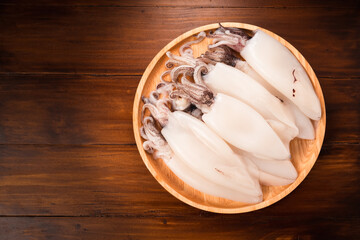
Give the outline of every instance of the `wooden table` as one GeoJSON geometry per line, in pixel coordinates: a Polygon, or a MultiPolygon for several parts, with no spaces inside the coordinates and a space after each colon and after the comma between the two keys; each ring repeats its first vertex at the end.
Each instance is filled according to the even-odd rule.
{"type": "Polygon", "coordinates": [[[279,0],[268,2],[259,0],[231,1],[202,0],[196,1],[136,1],[49,1],[2,0],[0,6],[0,239],[248,239],[360,239],[360,196],[359,127],[360,55],[359,48],[360,11],[357,1],[291,1],[279,0]],[[224,215],[205,212],[184,204],[165,191],[148,172],[137,151],[132,131],[132,105],[136,87],[147,65],[159,50],[175,37],[195,27],[221,21],[244,22],[264,27],[283,37],[295,46],[311,64],[317,74],[324,92],[327,111],[327,129],[323,148],[316,164],[304,182],[291,194],[276,204],[258,211],[235,215],[224,215]]]}

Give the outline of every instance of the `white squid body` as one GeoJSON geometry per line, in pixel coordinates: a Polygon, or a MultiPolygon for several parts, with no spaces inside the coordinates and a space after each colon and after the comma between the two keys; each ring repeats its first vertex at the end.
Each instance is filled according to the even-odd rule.
{"type": "Polygon", "coordinates": [[[299,131],[295,124],[295,120],[291,112],[284,105],[280,100],[270,93],[270,92],[254,79],[238,69],[222,63],[217,63],[213,69],[207,74],[203,78],[207,86],[215,93],[222,93],[240,100],[252,107],[265,118],[286,146],[289,149],[289,142],[298,135],[299,131]]]}
{"type": "Polygon", "coordinates": [[[256,173],[257,169],[250,169],[231,149],[222,139],[213,132],[201,121],[183,112],[178,111],[170,113],[167,125],[160,131],[173,151],[176,157],[166,162],[176,175],[190,185],[199,190],[212,195],[247,203],[257,203],[262,201],[262,192],[256,174],[250,175],[249,172],[256,173]]]}
{"type": "Polygon", "coordinates": [[[251,153],[261,156],[280,160],[289,158],[290,152],[276,133],[267,122],[259,113],[249,106],[241,101],[221,93],[217,93],[215,100],[209,111],[202,116],[204,122],[221,137],[232,145],[238,148],[251,153]]]}
{"type": "Polygon", "coordinates": [[[308,76],[305,70],[292,53],[284,46],[279,42],[267,34],[260,30],[257,30],[255,34],[251,39],[247,41],[245,47],[240,52],[241,55],[253,69],[263,77],[266,81],[280,92],[296,105],[305,115],[314,120],[319,120],[321,117],[321,109],[320,102],[315,92],[308,76]]]}
{"type": "Polygon", "coordinates": [[[285,97],[277,90],[273,87],[265,80],[250,66],[244,61],[238,61],[235,67],[250,76],[264,87],[274,96],[280,97],[283,101],[283,105],[291,112],[295,120],[295,124],[299,130],[299,134],[295,137],[312,140],[315,138],[315,134],[313,125],[310,119],[293,103],[285,97]]]}
{"type": "Polygon", "coordinates": [[[258,167],[259,171],[259,179],[261,184],[268,186],[280,186],[287,185],[295,181],[298,175],[296,170],[289,158],[288,159],[281,161],[274,160],[270,159],[266,159],[258,158],[254,156],[249,156],[248,159],[254,163],[258,167]]]}
{"type": "Polygon", "coordinates": [[[294,182],[298,178],[298,174],[290,159],[287,159],[280,161],[268,158],[263,158],[257,157],[252,154],[243,151],[235,147],[232,147],[233,151],[240,156],[246,161],[248,165],[254,165],[258,169],[259,179],[260,183],[267,186],[282,186],[290,184],[294,182]]]}
{"type": "Polygon", "coordinates": [[[222,186],[206,179],[198,174],[185,164],[183,160],[179,159],[176,155],[173,155],[171,159],[165,161],[166,164],[173,173],[179,178],[187,184],[192,187],[202,192],[210,195],[224,198],[237,201],[249,202],[253,201],[256,202],[261,201],[261,198],[253,198],[244,194],[239,194],[235,191],[231,189],[222,186]]]}

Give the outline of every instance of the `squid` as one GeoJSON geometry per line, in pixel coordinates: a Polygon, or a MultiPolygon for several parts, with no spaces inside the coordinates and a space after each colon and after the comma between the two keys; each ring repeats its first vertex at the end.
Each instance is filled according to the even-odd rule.
{"type": "Polygon", "coordinates": [[[270,93],[278,98],[292,114],[295,120],[295,124],[299,130],[299,134],[296,136],[299,138],[311,140],[315,139],[315,130],[312,122],[294,103],[289,100],[273,87],[269,84],[253,69],[244,61],[239,61],[236,65],[238,69],[239,69],[250,76],[255,80],[264,86],[270,93]]]}
{"type": "Polygon", "coordinates": [[[293,183],[297,179],[298,175],[297,171],[289,158],[282,161],[278,161],[273,159],[265,158],[260,158],[248,153],[243,152],[239,153],[239,151],[233,150],[239,154],[250,164],[249,162],[253,163],[258,168],[259,172],[259,180],[262,185],[269,186],[282,186],[287,185],[293,183]]]}
{"type": "Polygon", "coordinates": [[[292,163],[289,159],[282,161],[276,161],[269,159],[263,159],[254,157],[249,159],[249,160],[254,162],[257,167],[258,165],[259,171],[259,179],[260,183],[266,186],[282,186],[287,185],[292,183],[296,180],[298,175],[296,170],[292,163]]]}
{"type": "Polygon", "coordinates": [[[159,130],[155,126],[155,120],[151,117],[145,117],[143,125],[140,130],[142,137],[146,140],[143,145],[144,149],[149,153],[154,154],[155,159],[162,158],[164,162],[171,171],[179,178],[184,182],[195,189],[207,194],[214,196],[221,197],[227,199],[238,201],[242,200],[246,202],[248,200],[244,200],[242,194],[238,195],[237,196],[237,192],[230,189],[222,186],[206,179],[195,172],[173,153],[166,141],[162,136],[159,130]]]}
{"type": "Polygon", "coordinates": [[[239,70],[223,63],[217,63],[210,72],[203,76],[204,82],[210,89],[216,93],[220,92],[238,99],[249,105],[255,110],[262,115],[283,141],[287,148],[289,146],[289,142],[298,135],[299,131],[295,123],[295,119],[291,112],[290,112],[280,100],[273,95],[265,88],[251,77],[239,70]]]}
{"type": "Polygon", "coordinates": [[[241,29],[233,28],[226,28],[220,25],[219,29],[209,36],[215,39],[213,44],[208,46],[211,48],[226,45],[238,52],[255,71],[273,87],[294,104],[310,119],[317,120],[321,119],[321,109],[320,102],[315,92],[311,82],[305,70],[293,54],[284,46],[279,42],[261,30],[256,30],[253,36],[251,37],[241,29]]]}
{"type": "MultiPolygon", "coordinates": [[[[272,98],[277,98],[278,102],[273,105],[282,105],[282,107],[277,106],[278,109],[282,109],[287,114],[293,115],[290,118],[298,129],[298,133],[296,136],[303,139],[307,139],[311,140],[315,138],[314,128],[310,119],[300,111],[298,107],[289,100],[273,87],[256,72],[247,62],[243,61],[236,56],[231,49],[226,46],[221,46],[210,49],[201,58],[205,61],[216,66],[220,63],[228,64],[228,69],[231,69],[230,65],[244,73],[249,77],[257,82],[269,92],[262,95],[265,96],[269,93],[272,95],[272,98]]],[[[233,96],[239,95],[239,97],[243,97],[250,94],[249,89],[255,89],[248,86],[244,87],[242,83],[239,80],[238,85],[242,84],[236,88],[229,88],[228,93],[233,92],[233,96]],[[247,89],[246,94],[240,93],[236,91],[242,87],[247,89]]],[[[284,131],[275,127],[273,120],[271,120],[272,127],[276,130],[280,137],[290,140],[294,137],[294,135],[288,134],[285,128],[284,131]]],[[[253,107],[260,112],[261,106],[266,106],[266,104],[260,106],[257,108],[253,107]]],[[[250,99],[250,102],[256,102],[256,99],[250,99]]],[[[224,81],[229,81],[229,78],[223,78],[224,81]]],[[[271,98],[267,97],[270,101],[266,103],[272,103],[271,98]]],[[[227,84],[217,84],[223,87],[227,84]]],[[[206,81],[207,77],[205,74],[204,78],[206,81]]],[[[241,79],[241,76],[237,77],[241,79]]]]}
{"type": "Polygon", "coordinates": [[[173,99],[185,99],[194,105],[203,112],[202,119],[207,125],[229,143],[241,149],[263,157],[267,157],[279,160],[289,158],[290,154],[289,144],[290,140],[298,134],[298,130],[294,123],[294,119],[291,119],[291,114],[287,113],[279,100],[273,96],[263,87],[245,74],[238,70],[221,63],[214,65],[208,64],[202,59],[190,59],[188,57],[177,56],[168,52],[167,54],[170,59],[179,62],[179,65],[171,70],[170,74],[172,82],[176,85],[176,89],[171,92],[169,96],[173,99]],[[189,75],[194,77],[194,83],[189,81],[187,77],[189,75]],[[181,82],[177,80],[181,74],[182,74],[181,82]],[[281,137],[276,133],[282,133],[281,137]]]}
{"type": "Polygon", "coordinates": [[[258,171],[256,166],[246,164],[244,160],[233,152],[231,148],[217,135],[212,131],[201,121],[187,113],[180,111],[171,112],[168,107],[168,99],[160,99],[153,101],[143,98],[145,103],[143,109],[143,116],[144,122],[141,131],[144,139],[149,139],[148,135],[153,136],[153,141],[149,141],[144,142],[144,149],[151,153],[155,153],[159,156],[165,156],[164,162],[178,177],[191,186],[205,193],[237,201],[248,203],[257,203],[262,201],[262,193],[258,179],[258,171]],[[147,120],[144,113],[146,109],[150,111],[152,117],[156,119],[162,128],[160,132],[157,130],[152,121],[147,120]],[[170,155],[168,148],[172,149],[170,155]]]}
{"type": "Polygon", "coordinates": [[[169,96],[173,99],[179,98],[185,98],[200,109],[204,113],[201,117],[205,124],[225,140],[236,147],[263,157],[267,157],[279,160],[289,158],[290,152],[288,148],[264,118],[260,114],[247,104],[237,99],[222,93],[214,94],[206,85],[189,82],[184,76],[180,83],[176,83],[176,89],[171,92],[169,96]]]}

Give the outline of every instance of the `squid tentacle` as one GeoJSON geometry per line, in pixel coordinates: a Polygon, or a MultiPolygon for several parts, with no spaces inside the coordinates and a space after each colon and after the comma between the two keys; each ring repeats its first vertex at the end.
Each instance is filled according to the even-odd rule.
{"type": "Polygon", "coordinates": [[[144,126],[143,124],[145,134],[149,138],[147,139],[155,144],[155,145],[160,146],[166,144],[166,140],[163,137],[158,129],[156,128],[154,119],[151,117],[146,117],[144,120],[144,126]]]}
{"type": "MultiPolygon", "coordinates": [[[[143,116],[144,118],[146,109],[148,109],[153,117],[159,122],[161,126],[165,126],[167,122],[168,118],[168,112],[167,112],[162,109],[157,108],[157,107],[150,103],[146,103],[143,105],[142,112],[142,118],[143,116]]],[[[145,121],[146,117],[144,120],[145,121]]]]}
{"type": "Polygon", "coordinates": [[[192,56],[187,55],[183,56],[178,56],[168,51],[166,54],[169,58],[171,60],[175,62],[178,62],[181,63],[176,65],[185,64],[192,66],[195,66],[196,64],[196,59],[192,56]]]}
{"type": "Polygon", "coordinates": [[[158,86],[156,87],[158,87],[156,91],[160,94],[167,95],[168,95],[169,92],[173,89],[173,85],[168,85],[158,84],[158,86]]]}
{"type": "Polygon", "coordinates": [[[227,34],[224,32],[217,32],[219,33],[214,33],[209,35],[208,37],[213,39],[213,42],[216,43],[222,40],[225,41],[238,41],[236,40],[235,40],[234,36],[225,35],[227,34]]]}
{"type": "Polygon", "coordinates": [[[187,94],[182,90],[177,89],[177,90],[172,91],[170,94],[170,98],[174,99],[177,98],[182,98],[190,101],[191,100],[191,96],[190,96],[187,94]]]}
{"type": "Polygon", "coordinates": [[[210,71],[209,67],[205,64],[199,64],[196,68],[195,66],[194,72],[194,76],[193,74],[194,80],[194,82],[200,85],[205,85],[204,80],[202,78],[202,74],[206,74],[210,71]]]}
{"type": "Polygon", "coordinates": [[[223,31],[229,31],[229,33],[240,36],[244,38],[247,38],[247,40],[251,38],[243,29],[231,27],[224,27],[220,22],[219,24],[220,28],[219,29],[223,31]]]}
{"type": "MultiPolygon", "coordinates": [[[[233,48],[232,46],[236,46],[238,43],[238,41],[230,40],[221,40],[217,41],[214,41],[214,44],[209,45],[208,47],[211,48],[218,47],[222,45],[224,45],[229,46],[233,48]]],[[[242,44],[241,47],[243,47],[242,44]]]]}
{"type": "Polygon", "coordinates": [[[155,150],[156,146],[152,141],[146,140],[148,141],[144,141],[143,146],[144,150],[151,154],[154,153],[154,148],[155,150]]]}
{"type": "Polygon", "coordinates": [[[217,30],[217,31],[208,35],[208,37],[214,39],[213,41],[214,43],[218,42],[222,40],[227,41],[236,41],[237,43],[239,36],[230,35],[228,34],[224,31],[217,30]]]}
{"type": "Polygon", "coordinates": [[[208,46],[211,48],[217,47],[222,45],[226,45],[239,52],[245,47],[246,41],[247,41],[251,38],[244,30],[236,28],[229,28],[225,27],[220,24],[219,23],[220,27],[216,32],[209,35],[210,38],[214,38],[214,44],[208,46]]]}
{"type": "Polygon", "coordinates": [[[165,82],[161,82],[156,85],[156,89],[155,91],[159,94],[167,95],[174,87],[174,84],[172,82],[168,82],[164,81],[165,82]]]}
{"type": "Polygon", "coordinates": [[[153,104],[157,104],[156,103],[159,99],[159,93],[156,91],[152,91],[149,96],[149,102],[153,104]]]}
{"type": "Polygon", "coordinates": [[[170,74],[171,70],[167,70],[163,72],[160,76],[161,83],[167,83],[170,82],[165,80],[165,76],[170,74]]]}
{"type": "Polygon", "coordinates": [[[152,154],[153,152],[155,158],[161,158],[166,161],[170,160],[172,155],[172,151],[164,138],[160,132],[155,126],[154,118],[150,117],[146,117],[143,122],[144,122],[144,124],[140,132],[142,136],[146,141],[143,143],[143,147],[145,151],[152,154]]]}
{"type": "Polygon", "coordinates": [[[185,76],[184,75],[181,79],[181,84],[187,85],[192,84],[192,82],[188,80],[189,79],[185,76]]]}
{"type": "Polygon", "coordinates": [[[215,65],[217,62],[212,59],[209,58],[204,55],[206,54],[202,54],[198,59],[202,61],[202,62],[206,64],[210,64],[215,65]]]}
{"type": "Polygon", "coordinates": [[[228,47],[224,45],[221,45],[221,46],[210,49],[203,54],[202,59],[208,59],[208,61],[216,63],[218,62],[222,62],[228,65],[235,67],[236,63],[239,61],[238,57],[236,57],[235,53],[228,47]]]}
{"type": "MultiPolygon", "coordinates": [[[[145,114],[146,109],[149,110],[150,114],[159,122],[162,127],[166,125],[168,120],[169,113],[171,112],[168,106],[168,104],[170,101],[170,99],[164,98],[159,99],[158,97],[154,102],[155,97],[151,100],[148,98],[143,97],[142,99],[144,103],[141,114],[141,119],[145,120],[146,119],[145,114]]],[[[154,91],[150,93],[150,96],[156,95],[158,93],[154,94],[155,91],[154,91]]]]}
{"type": "Polygon", "coordinates": [[[163,113],[168,115],[171,112],[168,106],[169,102],[171,102],[170,100],[165,98],[166,99],[159,99],[156,104],[157,109],[159,109],[159,111],[163,113]]]}
{"type": "Polygon", "coordinates": [[[146,140],[150,140],[149,139],[146,134],[144,127],[142,126],[140,129],[140,136],[146,140]]]}
{"type": "Polygon", "coordinates": [[[179,50],[181,56],[188,55],[193,55],[193,50],[189,47],[192,45],[200,42],[206,37],[206,33],[205,32],[201,32],[196,36],[196,40],[188,42],[181,46],[179,50]]]}
{"type": "Polygon", "coordinates": [[[186,62],[172,59],[169,59],[165,64],[166,68],[169,69],[173,68],[175,66],[179,65],[186,64],[186,62]]]}
{"type": "Polygon", "coordinates": [[[185,78],[182,78],[182,83],[180,84],[178,84],[175,86],[179,88],[184,87],[188,89],[191,89],[193,91],[197,91],[201,92],[206,91],[210,91],[210,89],[204,84],[200,84],[191,82],[185,78]]]}
{"type": "Polygon", "coordinates": [[[141,117],[144,125],[145,117],[146,119],[145,114],[146,109],[148,109],[151,115],[155,117],[156,118],[158,117],[159,113],[158,114],[158,109],[152,104],[150,103],[148,99],[146,100],[149,102],[145,102],[144,100],[145,105],[144,103],[141,114],[141,117]]]}
{"type": "MultiPolygon", "coordinates": [[[[171,99],[172,107],[175,110],[183,110],[187,109],[190,105],[191,104],[190,99],[185,96],[184,94],[176,96],[173,93],[173,98],[169,98],[171,99]]],[[[186,84],[190,83],[190,82],[184,75],[181,80],[182,84],[186,84]]],[[[169,93],[172,92],[171,90],[169,93]]]]}
{"type": "MultiPolygon", "coordinates": [[[[210,106],[214,103],[214,95],[212,91],[211,91],[206,87],[205,86],[194,83],[190,83],[186,84],[179,84],[176,86],[178,90],[180,90],[182,94],[186,94],[191,103],[192,103],[198,106],[204,105],[209,107],[210,106]]],[[[177,95],[171,93],[169,98],[172,98],[177,95]]]]}
{"type": "Polygon", "coordinates": [[[192,75],[194,71],[194,67],[189,65],[181,65],[177,67],[176,67],[171,71],[170,75],[173,82],[177,82],[177,80],[178,76],[182,74],[185,75],[190,76],[192,75]]]}

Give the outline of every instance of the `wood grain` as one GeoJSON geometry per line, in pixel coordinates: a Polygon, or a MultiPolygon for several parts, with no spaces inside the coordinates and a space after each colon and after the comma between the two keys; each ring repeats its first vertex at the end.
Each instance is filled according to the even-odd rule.
{"type": "Polygon", "coordinates": [[[134,143],[131,121],[131,108],[139,77],[75,75],[2,75],[0,83],[0,143],[55,144],[125,144],[134,143]]]}
{"type": "Polygon", "coordinates": [[[0,218],[0,231],[5,239],[18,240],[30,240],[61,239],[65,240],[82,239],[96,240],[101,239],[115,240],[122,239],[181,239],[185,240],[192,239],[242,239],[246,240],[261,239],[265,240],[280,239],[294,240],[303,239],[330,239],[335,240],[352,239],[357,240],[360,236],[356,228],[360,223],[358,219],[351,218],[341,219],[322,216],[315,217],[306,215],[301,215],[295,218],[293,216],[277,217],[240,218],[239,216],[224,216],[216,215],[214,216],[164,217],[159,218],[155,217],[135,218],[128,217],[96,218],[70,218],[66,217],[58,218],[26,218],[22,217],[14,218],[0,218]],[[314,222],[314,224],[305,224],[308,222],[314,222]],[[256,229],[262,229],[258,232],[256,229]]]}
{"type": "Polygon", "coordinates": [[[275,8],[202,8],[195,9],[186,7],[169,8],[137,7],[107,7],[35,6],[12,6],[5,5],[0,8],[0,28],[2,32],[0,36],[0,72],[57,72],[92,73],[142,74],[144,70],[155,54],[173,39],[185,32],[197,27],[211,23],[222,22],[238,22],[249,23],[263,27],[277,33],[295,46],[310,63],[319,77],[352,77],[360,75],[358,64],[360,55],[357,46],[359,36],[356,29],[360,29],[360,22],[356,20],[358,16],[357,8],[336,9],[328,8],[321,9],[315,8],[304,9],[294,8],[289,9],[275,8]]]}
{"type": "MultiPolygon", "coordinates": [[[[270,1],[262,0],[244,0],[240,1],[232,0],[228,1],[224,0],[202,0],[194,1],[190,0],[174,1],[159,0],[155,1],[151,0],[138,0],[134,1],[128,0],[102,0],[104,1],[90,0],[84,1],[78,0],[74,1],[68,0],[53,0],[55,1],[39,0],[30,2],[25,0],[3,0],[0,4],[7,5],[17,5],[38,6],[42,5],[51,6],[85,6],[98,7],[105,6],[128,7],[191,7],[202,8],[206,7],[219,8],[281,8],[297,7],[299,8],[322,7],[333,7],[340,8],[338,1],[334,0],[322,1],[311,1],[291,0],[293,1],[283,0],[270,1]]],[[[341,8],[349,8],[358,6],[357,1],[353,0],[346,0],[342,2],[341,8]]]]}
{"type": "MultiPolygon", "coordinates": [[[[0,79],[0,144],[124,144],[135,143],[132,130],[132,106],[137,86],[141,76],[93,75],[65,74],[1,74],[0,79]]],[[[360,79],[320,78],[319,80],[323,90],[327,109],[327,129],[324,144],[343,143],[359,143],[360,128],[358,119],[360,119],[360,87],[358,83],[360,79]]]]}
{"type": "MultiPolygon", "coordinates": [[[[207,213],[187,205],[170,195],[150,174],[143,163],[135,145],[107,145],[85,146],[53,145],[0,145],[0,216],[79,216],[107,217],[121,216],[138,217],[189,217],[198,215],[217,216],[217,214],[207,213]]],[[[359,150],[359,145],[348,145],[324,146],[317,162],[310,173],[304,181],[294,192],[270,207],[255,212],[238,215],[234,215],[233,219],[239,218],[260,219],[264,216],[325,216],[337,218],[356,218],[359,213],[359,208],[348,208],[356,205],[360,200],[360,189],[357,183],[360,179],[359,150]]]]}
{"type": "Polygon", "coordinates": [[[359,84],[360,79],[359,56],[359,1],[286,1],[282,0],[266,1],[201,0],[197,1],[154,1],[150,0],[128,1],[109,0],[69,1],[46,1],[2,0],[0,7],[0,239],[239,239],[360,239],[359,181],[360,127],[359,84]],[[262,26],[282,36],[294,45],[309,61],[319,78],[327,105],[327,129],[325,144],[313,169],[304,182],[290,195],[267,209],[240,215],[222,215],[209,213],[187,206],[168,194],[148,172],[135,149],[131,126],[131,107],[136,87],[145,68],[157,52],[172,39],[195,27],[219,21],[246,22],[262,26]]]}

